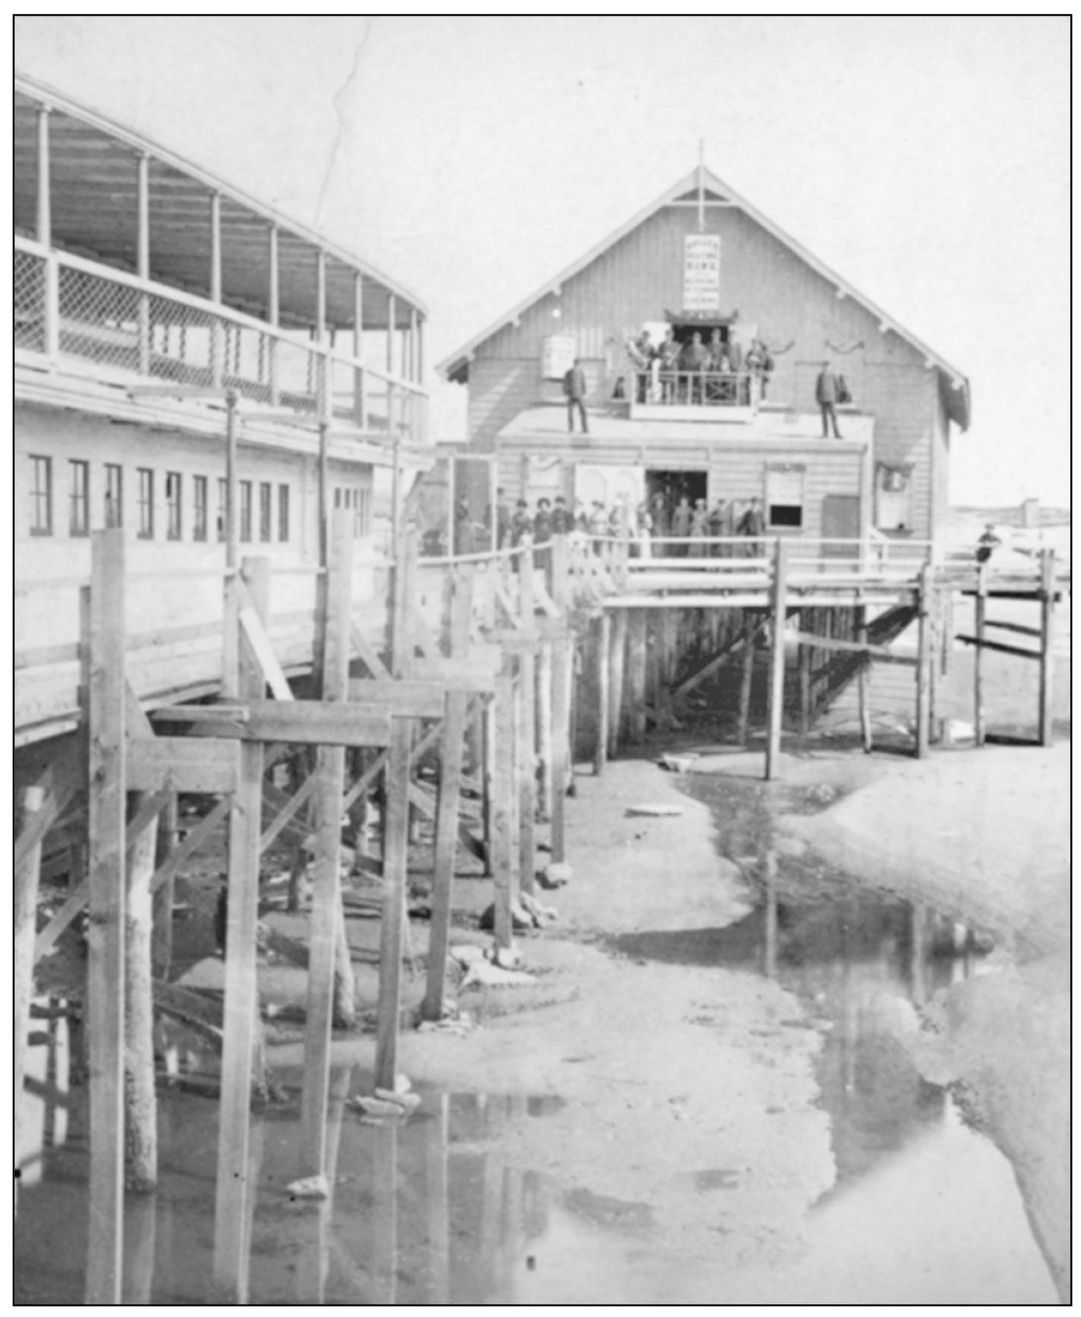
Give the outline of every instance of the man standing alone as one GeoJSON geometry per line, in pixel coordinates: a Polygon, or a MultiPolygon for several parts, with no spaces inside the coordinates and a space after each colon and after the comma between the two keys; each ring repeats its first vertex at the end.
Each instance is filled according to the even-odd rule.
{"type": "Polygon", "coordinates": [[[831,364],[828,359],[822,362],[822,369],[816,378],[815,396],[822,414],[823,437],[829,437],[829,423],[832,423],[833,434],[835,438],[841,439],[837,424],[836,407],[838,399],[838,378],[830,369],[831,364]]]}
{"type": "Polygon", "coordinates": [[[587,391],[586,379],[580,363],[580,359],[576,358],[572,367],[565,374],[563,380],[563,390],[567,400],[568,416],[568,431],[574,433],[574,417],[576,407],[580,416],[583,435],[589,433],[584,401],[587,391]]]}

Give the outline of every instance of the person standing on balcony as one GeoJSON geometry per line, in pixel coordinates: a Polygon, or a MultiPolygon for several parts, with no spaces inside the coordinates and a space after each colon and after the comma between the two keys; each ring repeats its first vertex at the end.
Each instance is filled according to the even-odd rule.
{"type": "MultiPolygon", "coordinates": [[[[671,533],[674,538],[685,539],[690,535],[692,512],[687,495],[681,495],[672,516],[671,533]]],[[[684,543],[672,546],[672,556],[683,557],[688,556],[688,545],[684,543]]]]}
{"type": "MultiPolygon", "coordinates": [[[[710,539],[716,540],[726,536],[726,525],[728,518],[725,500],[718,497],[715,502],[714,506],[709,513],[708,522],[710,539]]],[[[727,546],[713,542],[710,547],[710,557],[726,557],[727,546]]]]}
{"type": "Polygon", "coordinates": [[[553,535],[563,535],[568,533],[574,528],[573,519],[566,505],[566,499],[562,496],[555,496],[554,505],[551,516],[551,529],[553,535]]]}
{"type": "Polygon", "coordinates": [[[815,397],[821,411],[823,431],[823,437],[829,437],[829,423],[832,423],[833,436],[838,439],[842,437],[837,426],[836,408],[839,394],[838,377],[832,372],[830,360],[823,360],[822,369],[816,378],[815,397]]]}
{"type": "Polygon", "coordinates": [[[519,547],[527,542],[527,535],[532,540],[533,521],[529,514],[527,501],[519,498],[511,521],[510,534],[511,547],[519,547]]]}
{"type": "Polygon", "coordinates": [[[680,345],[675,338],[673,329],[670,325],[658,350],[663,403],[675,402],[675,384],[674,375],[677,370],[681,350],[680,345]]]}
{"type": "Polygon", "coordinates": [[[689,557],[703,558],[708,556],[708,547],[705,542],[709,531],[709,517],[706,498],[698,498],[691,514],[690,535],[693,541],[689,548],[689,557]]]}
{"type": "Polygon", "coordinates": [[[587,394],[587,384],[585,374],[581,367],[581,358],[575,358],[573,365],[563,376],[563,390],[567,400],[568,420],[568,431],[574,434],[574,418],[576,408],[580,417],[583,435],[589,433],[585,402],[587,394]]]}
{"type": "Polygon", "coordinates": [[[709,368],[709,353],[702,341],[701,334],[695,330],[691,339],[682,349],[679,362],[681,372],[689,375],[687,394],[687,400],[691,402],[702,402],[702,389],[701,374],[709,368]]]}
{"type": "Polygon", "coordinates": [[[552,535],[553,527],[550,501],[545,497],[541,497],[538,502],[533,524],[533,535],[534,543],[538,545],[548,543],[552,535]]]}
{"type": "Polygon", "coordinates": [[[764,551],[764,546],[757,542],[765,536],[766,526],[761,507],[761,500],[755,498],[750,500],[747,508],[740,519],[737,528],[738,533],[756,542],[747,544],[742,556],[753,557],[760,556],[764,551]]]}

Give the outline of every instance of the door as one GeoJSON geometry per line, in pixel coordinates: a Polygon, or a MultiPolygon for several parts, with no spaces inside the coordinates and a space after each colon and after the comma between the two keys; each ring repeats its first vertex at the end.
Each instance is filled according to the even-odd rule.
{"type": "Polygon", "coordinates": [[[822,537],[826,542],[822,547],[822,557],[858,558],[860,552],[861,526],[861,498],[857,495],[832,494],[824,496],[822,506],[822,537]],[[838,539],[851,540],[850,544],[833,544],[828,541],[838,539]]]}

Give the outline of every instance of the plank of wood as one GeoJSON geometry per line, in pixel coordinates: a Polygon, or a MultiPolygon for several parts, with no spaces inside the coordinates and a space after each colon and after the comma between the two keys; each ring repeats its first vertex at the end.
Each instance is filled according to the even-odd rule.
{"type": "MultiPolygon", "coordinates": [[[[229,815],[228,882],[222,1064],[215,1212],[213,1278],[218,1297],[227,1302],[240,1302],[246,1297],[248,1260],[245,1248],[245,1224],[251,1192],[249,1151],[251,1080],[259,1023],[256,966],[263,747],[257,742],[240,744],[239,780],[229,815]]],[[[245,700],[263,695],[264,671],[247,629],[241,629],[238,696],[245,700]]],[[[244,571],[251,606],[265,613],[268,590],[268,563],[264,560],[245,560],[244,571]]]]}
{"type": "Polygon", "coordinates": [[[509,949],[513,939],[511,908],[514,897],[517,856],[512,827],[515,791],[514,772],[515,700],[513,679],[508,673],[497,677],[493,708],[494,723],[491,822],[491,860],[495,889],[494,912],[494,933],[497,946],[509,949]]]}
{"type": "Polygon", "coordinates": [[[775,777],[779,769],[784,693],[785,655],[785,629],[787,594],[787,565],[786,542],[778,537],[774,556],[771,592],[771,664],[770,673],[765,778],[769,780],[775,777]]]}
{"type": "Polygon", "coordinates": [[[600,775],[606,762],[610,737],[610,709],[611,635],[612,621],[610,615],[606,612],[599,617],[595,645],[595,662],[597,682],[597,702],[596,707],[597,727],[593,768],[595,775],[600,775]]]}
{"type": "Polygon", "coordinates": [[[148,805],[153,815],[131,846],[126,862],[125,949],[126,1002],[125,1007],[125,1182],[128,1189],[144,1194],[156,1188],[158,1172],[151,952],[153,925],[153,904],[149,885],[153,874],[159,816],[168,799],[167,792],[138,800],[137,816],[148,805]]]}
{"type": "Polygon", "coordinates": [[[472,658],[448,658],[428,659],[414,660],[412,675],[419,680],[441,682],[447,688],[462,690],[472,693],[486,694],[493,692],[495,677],[489,668],[477,665],[472,658]]]}
{"type": "Polygon", "coordinates": [[[468,696],[462,690],[447,693],[441,748],[441,767],[436,817],[429,945],[426,990],[421,1012],[425,1019],[439,1020],[442,1014],[453,889],[454,865],[458,827],[460,781],[468,696]]]}
{"type": "Polygon", "coordinates": [[[437,680],[388,679],[384,680],[354,679],[349,682],[349,700],[363,706],[389,706],[394,717],[442,718],[444,711],[445,685],[437,680]]]}
{"type": "MultiPolygon", "coordinates": [[[[262,834],[260,840],[260,851],[264,854],[284,829],[291,825],[306,836],[308,832],[307,827],[294,822],[295,816],[299,811],[313,796],[316,784],[314,776],[309,776],[293,795],[288,797],[282,802],[278,813],[262,834]]],[[[270,783],[264,783],[264,795],[269,800],[278,800],[278,792],[268,790],[270,783]]]]}
{"type": "MultiPolygon", "coordinates": [[[[325,1174],[327,1119],[337,926],[341,908],[339,868],[345,757],[344,746],[322,744],[317,751],[315,774],[315,842],[312,907],[309,929],[309,954],[301,1112],[299,1173],[302,1177],[325,1174]]],[[[342,509],[335,513],[330,526],[322,681],[326,709],[340,716],[353,712],[345,702],[348,691],[350,572],[352,544],[349,524],[342,509]]],[[[384,709],[380,714],[385,730],[384,745],[390,738],[390,716],[384,709]]]]}
{"type": "Polygon", "coordinates": [[[166,862],[159,866],[155,872],[151,885],[152,892],[156,892],[161,886],[177,874],[190,857],[198,850],[213,833],[230,811],[232,803],[228,797],[219,801],[214,807],[186,836],[166,862]]]}
{"type": "Polygon", "coordinates": [[[397,1051],[401,990],[401,969],[405,924],[405,905],[408,845],[408,792],[410,781],[410,723],[406,720],[393,720],[386,775],[384,829],[384,892],[381,928],[379,986],[375,1070],[375,1086],[393,1090],[397,1066],[397,1051]]]}
{"type": "Polygon", "coordinates": [[[874,659],[902,665],[915,666],[917,659],[914,655],[899,654],[885,646],[820,635],[806,631],[799,631],[794,633],[789,633],[788,638],[824,651],[848,652],[867,655],[874,659]]]}
{"type": "MultiPolygon", "coordinates": [[[[41,837],[45,834],[42,828],[35,844],[25,851],[15,870],[13,958],[14,997],[13,1022],[14,1066],[13,1089],[16,1136],[16,1167],[20,1166],[23,1156],[32,1153],[31,1138],[27,1133],[27,1111],[23,1088],[30,1026],[30,1005],[33,994],[33,978],[35,927],[41,863],[41,837]]],[[[25,788],[22,794],[20,821],[25,834],[44,809],[52,794],[40,785],[25,788]]]]}
{"type": "Polygon", "coordinates": [[[1041,628],[1028,626],[1003,620],[985,619],[984,627],[1004,630],[1036,638],[1040,638],[1042,634],[1041,628]]]}
{"type": "Polygon", "coordinates": [[[918,661],[916,671],[915,730],[915,753],[917,758],[924,758],[929,750],[931,717],[930,700],[930,671],[933,658],[933,640],[930,613],[932,604],[933,574],[931,566],[928,562],[921,570],[917,617],[918,635],[918,661]]]}
{"type": "Polygon", "coordinates": [[[519,885],[521,891],[532,894],[535,888],[536,844],[536,755],[535,734],[536,660],[532,652],[524,652],[518,655],[517,710],[516,717],[516,755],[518,802],[519,885]]]}
{"type": "Polygon", "coordinates": [[[238,614],[239,625],[257,661],[267,685],[277,700],[293,701],[293,693],[262,622],[247,596],[242,598],[238,614]]]}
{"type": "Polygon", "coordinates": [[[554,641],[552,653],[552,783],[550,840],[552,860],[561,863],[565,859],[566,797],[571,766],[570,744],[569,746],[571,685],[573,678],[573,640],[554,641]]]}
{"type": "Polygon", "coordinates": [[[84,1297],[88,1305],[121,1301],[123,1237],[123,1157],[124,1123],[123,1065],[125,954],[124,925],[125,727],[124,633],[125,629],[124,532],[114,528],[92,535],[92,568],[87,629],[89,754],[88,777],[88,889],[90,917],[87,933],[87,1025],[89,1045],[89,1132],[90,1154],[87,1254],[84,1297]]]}
{"type": "Polygon", "coordinates": [[[988,640],[973,636],[958,633],[955,638],[962,643],[1023,658],[1040,659],[1039,651],[988,640]]]}
{"type": "Polygon", "coordinates": [[[127,789],[144,792],[197,792],[209,794],[228,794],[235,791],[239,777],[240,751],[236,741],[205,738],[137,737],[129,741],[127,751],[127,789]]]}
{"type": "Polygon", "coordinates": [[[1040,629],[1040,664],[1039,675],[1038,740],[1042,746],[1052,745],[1053,727],[1052,707],[1054,605],[1058,597],[1055,591],[1055,550],[1046,550],[1041,554],[1040,629]]]}
{"type": "Polygon", "coordinates": [[[350,634],[352,646],[356,654],[365,664],[371,673],[373,678],[379,680],[390,680],[392,675],[389,668],[385,665],[381,658],[356,625],[351,625],[350,634]]]}
{"type": "Polygon", "coordinates": [[[326,699],[289,702],[254,700],[250,704],[250,718],[241,731],[242,739],[332,746],[385,747],[389,742],[392,707],[384,704],[368,707],[326,699]]]}
{"type": "Polygon", "coordinates": [[[13,859],[16,871],[25,864],[33,852],[39,848],[46,834],[67,807],[76,794],[76,785],[72,782],[67,782],[50,789],[40,786],[36,789],[42,790],[43,798],[40,808],[25,814],[22,828],[15,843],[13,859]]]}

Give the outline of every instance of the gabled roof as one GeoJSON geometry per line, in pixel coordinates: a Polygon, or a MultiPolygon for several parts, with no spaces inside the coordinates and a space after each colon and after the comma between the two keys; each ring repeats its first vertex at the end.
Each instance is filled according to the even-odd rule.
{"type": "Polygon", "coordinates": [[[963,429],[967,429],[970,416],[970,386],[966,376],[874,303],[704,166],[700,166],[683,177],[653,202],[570,265],[440,363],[436,369],[448,379],[466,382],[469,363],[478,348],[502,329],[517,322],[523,314],[543,298],[557,291],[607,251],[669,204],[679,201],[696,201],[701,187],[707,200],[726,201],[743,212],[819,274],[877,318],[882,328],[892,330],[923,355],[928,366],[936,368],[945,380],[948,415],[963,429]]]}

